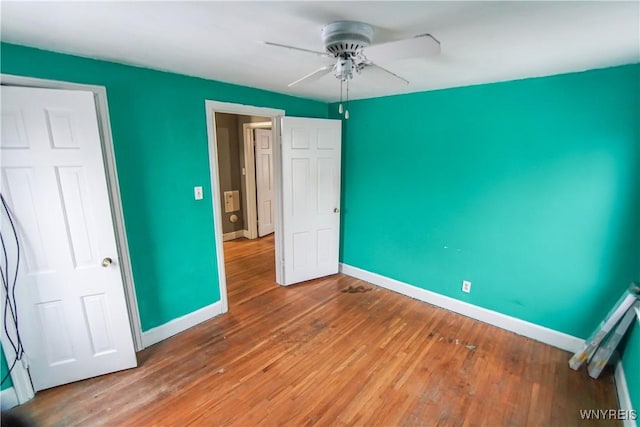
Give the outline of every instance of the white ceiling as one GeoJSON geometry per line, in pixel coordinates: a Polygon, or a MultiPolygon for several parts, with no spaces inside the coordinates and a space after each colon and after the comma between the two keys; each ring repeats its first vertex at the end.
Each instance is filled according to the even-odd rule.
{"type": "Polygon", "coordinates": [[[6,42],[196,76],[332,102],[339,98],[339,81],[330,74],[311,84],[288,88],[287,84],[321,66],[320,58],[314,55],[265,45],[257,41],[269,41],[322,51],[320,31],[324,24],[343,19],[364,21],[376,27],[374,42],[390,41],[430,32],[441,42],[442,54],[430,59],[414,59],[379,64],[411,81],[407,87],[390,79],[371,80],[362,75],[352,80],[350,94],[354,99],[547,75],[640,62],[640,2],[590,1],[507,2],[503,1],[438,2],[424,1],[400,2],[343,1],[237,2],[23,2],[2,0],[1,5],[1,39],[6,42]]]}

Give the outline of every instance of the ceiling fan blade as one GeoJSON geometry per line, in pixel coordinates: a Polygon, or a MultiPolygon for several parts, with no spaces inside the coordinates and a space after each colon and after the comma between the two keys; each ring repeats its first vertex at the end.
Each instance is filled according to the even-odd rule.
{"type": "Polygon", "coordinates": [[[317,80],[327,74],[330,73],[333,68],[331,64],[320,68],[291,83],[287,87],[291,87],[300,83],[305,82],[305,83],[310,82],[317,80]]]}
{"type": "Polygon", "coordinates": [[[421,58],[431,56],[440,53],[440,43],[431,34],[424,34],[413,38],[400,40],[381,44],[377,44],[371,45],[364,49],[366,57],[370,60],[377,62],[389,62],[402,59],[413,58],[421,58]]]}
{"type": "Polygon", "coordinates": [[[330,57],[328,56],[330,55],[325,52],[316,51],[308,49],[291,46],[282,44],[265,41],[260,42],[266,45],[278,47],[293,50],[309,53],[311,53],[316,55],[326,57],[330,57]]]}
{"type": "MultiPolygon", "coordinates": [[[[363,72],[364,70],[378,71],[378,74],[381,74],[392,77],[405,84],[407,86],[410,82],[404,78],[396,74],[391,71],[379,66],[372,62],[370,62],[364,67],[363,72]]],[[[367,74],[371,75],[372,73],[368,71],[367,72],[367,74]]]]}

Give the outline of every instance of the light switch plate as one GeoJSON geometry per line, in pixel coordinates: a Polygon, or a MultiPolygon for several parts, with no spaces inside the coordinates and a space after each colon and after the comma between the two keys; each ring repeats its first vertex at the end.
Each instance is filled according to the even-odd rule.
{"type": "Polygon", "coordinates": [[[203,198],[203,187],[201,186],[195,186],[194,189],[194,196],[195,200],[202,200],[203,198]]]}

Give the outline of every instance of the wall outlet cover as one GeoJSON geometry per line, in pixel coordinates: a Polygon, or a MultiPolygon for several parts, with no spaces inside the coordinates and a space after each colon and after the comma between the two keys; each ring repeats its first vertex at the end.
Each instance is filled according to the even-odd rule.
{"type": "Polygon", "coordinates": [[[471,282],[469,281],[463,280],[462,287],[462,291],[466,293],[470,293],[471,289],[471,282]]]}

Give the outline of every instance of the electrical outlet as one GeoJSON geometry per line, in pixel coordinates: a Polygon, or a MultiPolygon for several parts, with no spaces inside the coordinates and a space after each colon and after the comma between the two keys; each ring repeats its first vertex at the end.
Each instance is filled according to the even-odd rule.
{"type": "Polygon", "coordinates": [[[466,293],[470,293],[471,291],[471,282],[469,281],[463,280],[462,285],[462,291],[466,293]]]}

